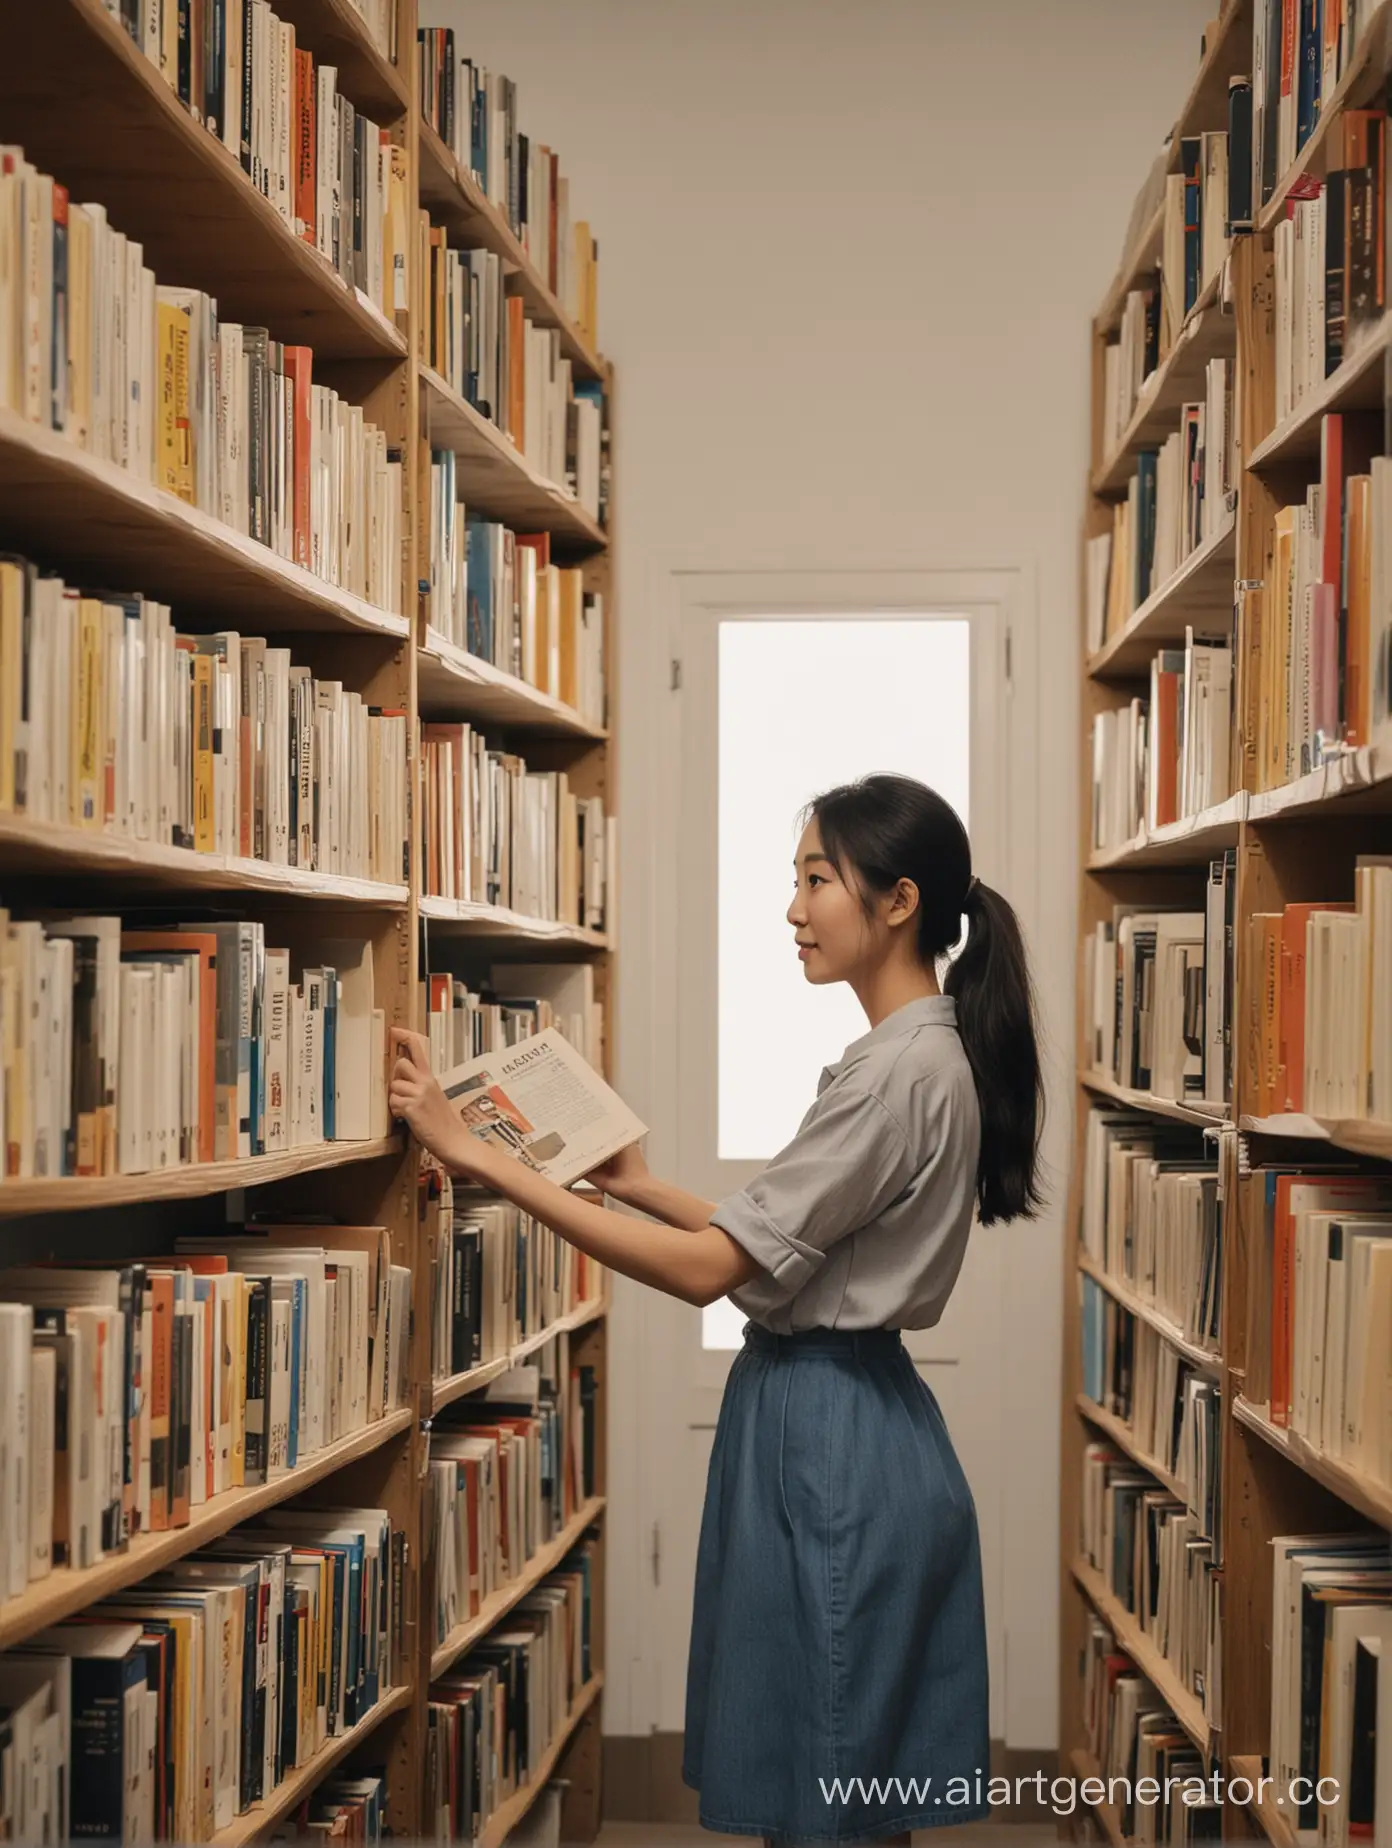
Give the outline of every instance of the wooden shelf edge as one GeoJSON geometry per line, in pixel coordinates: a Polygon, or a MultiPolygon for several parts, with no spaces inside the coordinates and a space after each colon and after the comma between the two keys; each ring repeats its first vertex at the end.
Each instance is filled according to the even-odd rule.
{"type": "Polygon", "coordinates": [[[1076,1583],[1112,1631],[1119,1648],[1132,1658],[1138,1670],[1152,1682],[1175,1716],[1176,1720],[1205,1756],[1211,1752],[1213,1733],[1198,1696],[1184,1688],[1172,1666],[1144,1633],[1137,1619],[1121,1605],[1097,1572],[1081,1557],[1073,1558],[1070,1569],[1076,1583]]]}
{"type": "Polygon", "coordinates": [[[1392,1484],[1384,1484],[1365,1476],[1348,1465],[1313,1448],[1298,1433],[1274,1425],[1266,1415],[1241,1393],[1232,1399],[1232,1413],[1235,1420],[1288,1460],[1293,1465],[1376,1525],[1392,1528],[1392,1484]]]}
{"type": "Polygon", "coordinates": [[[0,1607],[0,1650],[8,1649],[113,1592],[136,1583],[266,1509],[289,1499],[409,1430],[413,1417],[410,1407],[402,1407],[320,1451],[303,1464],[267,1483],[228,1491],[199,1506],[184,1527],[135,1536],[125,1551],[109,1555],[83,1570],[58,1568],[0,1607]]]}
{"type": "Polygon", "coordinates": [[[1353,390],[1383,358],[1392,339],[1392,314],[1385,311],[1351,354],[1315,389],[1307,393],[1300,403],[1254,447],[1244,466],[1252,472],[1294,456],[1318,452],[1319,429],[1323,416],[1338,408],[1344,394],[1353,390]]]}
{"type": "Polygon", "coordinates": [[[1257,825],[1336,811],[1338,803],[1352,801],[1360,796],[1375,794],[1392,800],[1392,749],[1386,741],[1358,747],[1328,760],[1313,772],[1272,789],[1253,792],[1249,797],[1248,819],[1257,825]]]}
{"type": "Polygon", "coordinates": [[[610,1293],[607,1289],[600,1297],[586,1301],[533,1335],[524,1338],[503,1355],[494,1357],[465,1372],[434,1380],[432,1387],[432,1416],[450,1404],[488,1384],[519,1363],[538,1348],[561,1333],[572,1332],[606,1315],[611,1307],[610,1293]]]}
{"type": "Polygon", "coordinates": [[[1236,844],[1249,799],[1246,791],[1239,791],[1216,805],[1151,831],[1145,831],[1122,847],[1097,853],[1088,858],[1087,872],[1122,871],[1136,866],[1185,864],[1190,853],[1198,856],[1192,864],[1200,864],[1210,857],[1213,848],[1236,844]]]}
{"type": "Polygon", "coordinates": [[[1146,1114],[1156,1115],[1206,1128],[1227,1128],[1232,1121],[1222,1106],[1202,1108],[1187,1105],[1152,1094],[1132,1090],[1117,1083],[1104,1073],[1081,1067],[1077,1079],[1083,1087],[1096,1095],[1146,1114]]]}
{"type": "Polygon", "coordinates": [[[167,887],[248,891],[274,896],[403,909],[409,901],[409,887],[356,877],[318,872],[246,857],[204,853],[101,831],[40,821],[21,815],[0,814],[0,864],[16,853],[43,865],[44,872],[74,871],[142,874],[167,887]]]}
{"type": "MultiPolygon", "coordinates": [[[[1130,1839],[1123,1834],[1119,1809],[1104,1800],[1088,1804],[1100,1821],[1113,1848],[1129,1848],[1130,1839]]],[[[1070,1755],[1071,1767],[1080,1785],[1090,1778],[1105,1782],[1097,1761],[1086,1748],[1078,1747],[1070,1755]]]]}
{"type": "Polygon", "coordinates": [[[199,1163],[129,1175],[57,1177],[0,1181],[0,1218],[42,1213],[76,1211],[157,1200],[201,1198],[235,1189],[259,1186],[304,1174],[401,1153],[404,1144],[398,1135],[381,1138],[324,1142],[279,1153],[222,1162],[199,1163]]]}
{"type": "Polygon", "coordinates": [[[1234,1755],[1229,1762],[1229,1784],[1238,1779],[1246,1779],[1254,1791],[1253,1799],[1245,1806],[1274,1848],[1296,1848],[1296,1835],[1287,1821],[1284,1809],[1257,1795],[1263,1774],[1261,1755],[1234,1755]]]}
{"type": "MultiPolygon", "coordinates": [[[[606,380],[608,367],[600,355],[590,347],[529,258],[509,224],[461,165],[436,129],[422,116],[419,122],[419,155],[422,180],[430,168],[455,195],[454,202],[483,228],[474,233],[477,242],[503,259],[517,275],[533,319],[561,332],[564,352],[584,377],[606,380]]],[[[425,187],[421,186],[422,204],[427,202],[425,187]]]]}
{"type": "Polygon", "coordinates": [[[252,1807],[209,1838],[210,1848],[238,1848],[255,1841],[282,1819],[369,1736],[388,1717],[409,1707],[413,1692],[408,1684],[392,1689],[350,1729],[327,1740],[307,1762],[290,1773],[266,1799],[252,1807]]]}
{"type": "Polygon", "coordinates": [[[572,945],[601,950],[611,947],[605,933],[553,920],[532,918],[506,908],[473,901],[453,900],[423,894],[419,900],[420,915],[437,924],[452,924],[477,930],[478,934],[572,945]]]}
{"type": "MultiPolygon", "coordinates": [[[[468,689],[473,688],[495,692],[516,707],[517,715],[505,720],[511,725],[536,724],[595,742],[607,741],[608,728],[593,724],[575,708],[543,690],[455,644],[433,627],[427,627],[425,644],[419,650],[420,656],[437,674],[448,679],[457,690],[461,714],[469,716],[468,689]]],[[[434,707],[438,703],[432,692],[424,691],[425,700],[434,707]]]]}
{"type": "Polygon", "coordinates": [[[534,1775],[527,1784],[511,1796],[489,1817],[476,1841],[476,1848],[501,1848],[509,1835],[527,1813],[545,1786],[571,1736],[602,1690],[604,1678],[602,1670],[596,1672],[579,1692],[569,1714],[543,1755],[534,1775]]]}
{"type": "Polygon", "coordinates": [[[1102,1432],[1138,1466],[1149,1474],[1174,1497],[1193,1511],[1189,1495],[1183,1484],[1159,1461],[1141,1447],[1129,1425],[1084,1393],[1079,1392],[1074,1403],[1080,1415],[1102,1432]]]}
{"type": "Polygon", "coordinates": [[[1174,414],[1177,421],[1181,400],[1169,405],[1162,403],[1171,380],[1189,354],[1189,349],[1225,319],[1231,324],[1235,317],[1225,315],[1220,301],[1224,271],[1220,269],[1205,286],[1185,318],[1168,354],[1143,383],[1128,423],[1114,450],[1105,457],[1092,476],[1092,491],[1098,498],[1122,490],[1131,471],[1127,466],[1139,450],[1151,446],[1141,437],[1150,419],[1174,414]]]}
{"type": "Polygon", "coordinates": [[[1220,1353],[1204,1349],[1192,1341],[1164,1311],[1122,1281],[1112,1276],[1080,1245],[1076,1253],[1077,1268],[1090,1277],[1122,1306],[1153,1328],[1197,1368],[1216,1377],[1222,1377],[1223,1361],[1220,1353]]]}
{"type": "Polygon", "coordinates": [[[1238,1125],[1244,1132],[1288,1139],[1322,1141],[1352,1153],[1392,1161],[1392,1123],[1359,1119],[1329,1119],[1300,1114],[1284,1114],[1264,1117],[1242,1116],[1238,1125]]]}
{"type": "Polygon", "coordinates": [[[1198,578],[1206,574],[1210,567],[1230,556],[1235,568],[1236,513],[1234,508],[1226,513],[1222,526],[1187,557],[1176,572],[1152,593],[1131,615],[1122,629],[1087,660],[1085,670],[1091,678],[1105,678],[1112,670],[1112,663],[1132,646],[1145,640],[1148,629],[1160,626],[1159,621],[1170,605],[1198,578]]]}
{"type": "Polygon", "coordinates": [[[601,1495],[587,1499],[558,1535],[543,1545],[528,1563],[523,1573],[497,1590],[485,1601],[478,1614],[459,1627],[431,1653],[431,1681],[447,1673],[452,1665],[488,1632],[554,1569],[579,1540],[588,1526],[603,1513],[606,1503],[601,1495]]]}

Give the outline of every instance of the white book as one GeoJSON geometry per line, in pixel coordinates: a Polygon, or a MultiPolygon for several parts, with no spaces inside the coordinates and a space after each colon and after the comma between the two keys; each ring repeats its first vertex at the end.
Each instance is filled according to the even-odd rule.
{"type": "Polygon", "coordinates": [[[29,1504],[30,1526],[28,1577],[31,1582],[46,1576],[52,1568],[52,1535],[54,1510],[57,1364],[53,1347],[33,1346],[30,1355],[30,1435],[29,1504]]]}
{"type": "Polygon", "coordinates": [[[30,1480],[30,1384],[33,1311],[28,1304],[0,1303],[0,1392],[8,1412],[0,1422],[0,1535],[4,1546],[0,1556],[0,1596],[18,1596],[23,1592],[29,1579],[31,1502],[30,1480]]]}
{"type": "Polygon", "coordinates": [[[266,1093],[265,1148],[268,1153],[283,1150],[291,1146],[292,1101],[289,1095],[291,1043],[289,953],[283,949],[268,949],[266,953],[265,1011],[266,1029],[266,1093]]]}
{"type": "Polygon", "coordinates": [[[285,1278],[273,1279],[269,1321],[270,1346],[270,1383],[267,1416],[268,1424],[267,1481],[283,1475],[288,1471],[288,1448],[290,1401],[291,1330],[292,1307],[290,1297],[291,1285],[285,1278]]]}

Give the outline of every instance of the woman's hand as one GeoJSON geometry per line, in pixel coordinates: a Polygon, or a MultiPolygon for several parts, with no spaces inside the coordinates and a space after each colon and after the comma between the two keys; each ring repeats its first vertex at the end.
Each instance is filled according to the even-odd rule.
{"type": "Polygon", "coordinates": [[[597,1189],[622,1202],[628,1202],[631,1193],[649,1178],[649,1171],[639,1144],[635,1142],[622,1149],[607,1161],[590,1171],[584,1178],[597,1189]]]}
{"type": "Polygon", "coordinates": [[[393,1117],[404,1121],[419,1142],[447,1168],[457,1172],[467,1171],[468,1145],[475,1142],[451,1107],[431,1069],[428,1043],[423,1036],[401,1028],[392,1028],[391,1037],[398,1054],[391,1072],[388,1106],[393,1117]]]}

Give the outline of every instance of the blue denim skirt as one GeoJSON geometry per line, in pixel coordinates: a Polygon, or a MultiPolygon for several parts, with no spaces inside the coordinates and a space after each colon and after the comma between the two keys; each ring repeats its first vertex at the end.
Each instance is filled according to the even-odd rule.
{"type": "Polygon", "coordinates": [[[711,1830],[796,1841],[848,1842],[981,1818],[989,1776],[988,1664],[979,1536],[975,1505],[936,1400],[893,1330],[809,1330],[780,1337],[751,1322],[729,1375],[715,1434],[699,1541],[687,1688],[683,1778],[700,1793],[700,1821],[711,1830]]]}

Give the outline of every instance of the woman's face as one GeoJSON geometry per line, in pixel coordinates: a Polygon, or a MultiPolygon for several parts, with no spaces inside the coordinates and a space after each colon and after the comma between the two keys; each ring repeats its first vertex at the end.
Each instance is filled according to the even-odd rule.
{"type": "Polygon", "coordinates": [[[794,930],[806,981],[819,985],[849,980],[873,952],[877,925],[867,917],[858,893],[845,883],[824,852],[816,819],[811,820],[801,835],[795,855],[795,893],[786,915],[794,930]]]}

